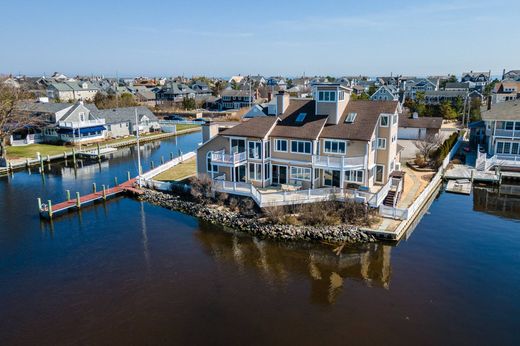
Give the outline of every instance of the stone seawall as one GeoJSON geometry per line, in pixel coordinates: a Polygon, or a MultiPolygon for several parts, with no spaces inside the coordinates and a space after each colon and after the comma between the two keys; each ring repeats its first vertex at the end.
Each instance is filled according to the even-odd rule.
{"type": "Polygon", "coordinates": [[[291,240],[324,241],[332,243],[358,243],[375,242],[376,238],[360,230],[356,227],[347,225],[329,226],[299,226],[279,224],[273,224],[265,221],[261,221],[256,217],[247,217],[238,212],[234,212],[223,208],[218,208],[214,206],[201,204],[184,200],[181,197],[151,190],[145,190],[145,193],[139,198],[152,204],[172,210],[179,211],[199,218],[205,221],[221,225],[256,236],[281,240],[291,240]]]}

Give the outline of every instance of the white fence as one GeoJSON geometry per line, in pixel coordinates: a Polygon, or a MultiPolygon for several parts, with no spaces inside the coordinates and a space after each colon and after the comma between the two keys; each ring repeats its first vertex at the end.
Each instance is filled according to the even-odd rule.
{"type": "Polygon", "coordinates": [[[215,191],[228,193],[250,197],[261,207],[268,207],[294,204],[311,203],[330,200],[341,200],[339,201],[351,200],[359,202],[366,202],[373,207],[377,207],[376,203],[383,200],[385,195],[383,189],[377,194],[363,191],[337,188],[326,188],[310,189],[294,191],[284,191],[262,192],[249,183],[241,182],[232,182],[220,180],[213,180],[213,187],[215,191]]]}
{"type": "Polygon", "coordinates": [[[379,207],[379,213],[381,216],[403,220],[409,220],[416,212],[420,210],[424,203],[431,195],[441,181],[444,170],[448,165],[451,159],[457,152],[463,140],[460,137],[450,152],[446,157],[438,171],[428,185],[408,208],[398,208],[381,205],[379,207]]]}
{"type": "Polygon", "coordinates": [[[154,177],[163,172],[171,168],[184,161],[194,157],[196,156],[196,152],[190,152],[183,155],[165,163],[141,175],[141,183],[145,183],[149,181],[154,177]]]}

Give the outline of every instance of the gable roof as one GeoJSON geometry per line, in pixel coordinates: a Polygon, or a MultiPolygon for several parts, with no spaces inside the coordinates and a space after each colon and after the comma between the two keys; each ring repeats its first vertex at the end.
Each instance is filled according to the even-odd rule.
{"type": "Polygon", "coordinates": [[[482,112],[481,116],[482,120],[520,120],[520,102],[517,100],[513,101],[510,101],[499,103],[492,105],[491,109],[486,111],[482,112]]]}
{"type": "Polygon", "coordinates": [[[280,116],[280,120],[270,135],[276,137],[281,137],[303,139],[317,139],[327,120],[328,116],[326,115],[315,115],[315,101],[311,99],[294,99],[291,100],[285,112],[280,116]],[[304,118],[300,114],[306,114],[304,118]]]}
{"type": "Polygon", "coordinates": [[[407,116],[407,113],[400,117],[399,118],[398,127],[420,128],[435,129],[440,129],[442,125],[443,117],[422,117],[414,118],[407,116]]]}
{"type": "Polygon", "coordinates": [[[98,115],[100,118],[104,118],[107,124],[119,123],[124,122],[130,122],[131,124],[135,124],[135,119],[136,109],[140,122],[144,115],[145,116],[152,121],[157,121],[157,117],[146,107],[142,106],[135,107],[116,108],[99,110],[98,115]]]}
{"type": "Polygon", "coordinates": [[[381,101],[355,100],[349,102],[338,124],[326,124],[320,136],[322,138],[329,138],[351,140],[357,140],[368,141],[371,139],[381,113],[392,114],[396,112],[398,107],[398,101],[381,101]],[[349,113],[358,113],[353,123],[345,123],[345,120],[349,113]]]}
{"type": "Polygon", "coordinates": [[[256,138],[263,138],[268,135],[272,128],[275,123],[277,122],[278,118],[273,116],[262,116],[260,117],[256,117],[249,120],[243,122],[229,129],[224,130],[220,134],[226,136],[251,137],[256,138]]]}

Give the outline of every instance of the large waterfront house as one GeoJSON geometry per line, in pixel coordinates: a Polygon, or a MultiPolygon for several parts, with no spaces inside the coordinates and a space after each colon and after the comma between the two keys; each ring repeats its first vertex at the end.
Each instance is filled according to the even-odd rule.
{"type": "Polygon", "coordinates": [[[403,82],[404,86],[404,93],[406,98],[409,99],[415,100],[418,92],[422,92],[424,93],[433,91],[437,91],[439,88],[439,80],[434,80],[426,78],[418,78],[416,79],[409,79],[403,82]]]}
{"type": "Polygon", "coordinates": [[[512,101],[504,102],[492,105],[488,105],[488,109],[482,113],[482,118],[485,128],[485,135],[483,145],[486,149],[488,155],[480,155],[476,165],[480,169],[488,169],[495,166],[499,166],[505,169],[520,169],[520,101],[512,101]]]}
{"type": "Polygon", "coordinates": [[[393,172],[400,169],[397,141],[398,120],[401,109],[398,101],[384,101],[350,100],[351,89],[338,83],[321,83],[313,86],[314,99],[291,99],[286,91],[276,94],[275,102],[268,107],[268,115],[256,117],[221,132],[214,131],[212,136],[206,136],[197,151],[197,172],[199,177],[208,176],[212,179],[217,190],[251,196],[262,206],[271,203],[275,204],[294,203],[294,199],[288,199],[287,194],[309,202],[316,197],[327,197],[333,188],[342,192],[350,191],[365,201],[372,199],[369,204],[379,205],[390,188],[393,172]]]}

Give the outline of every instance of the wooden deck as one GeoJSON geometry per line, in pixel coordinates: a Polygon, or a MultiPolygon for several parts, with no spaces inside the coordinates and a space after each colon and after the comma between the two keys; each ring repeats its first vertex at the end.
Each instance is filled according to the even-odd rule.
{"type": "Polygon", "coordinates": [[[121,194],[128,193],[135,195],[139,195],[144,192],[135,186],[136,180],[135,178],[127,181],[114,187],[97,191],[87,195],[81,196],[79,194],[63,202],[52,204],[50,200],[46,204],[42,204],[39,198],[39,207],[40,217],[47,219],[51,219],[54,217],[69,211],[79,210],[84,206],[95,203],[98,201],[103,201],[121,194]]]}

